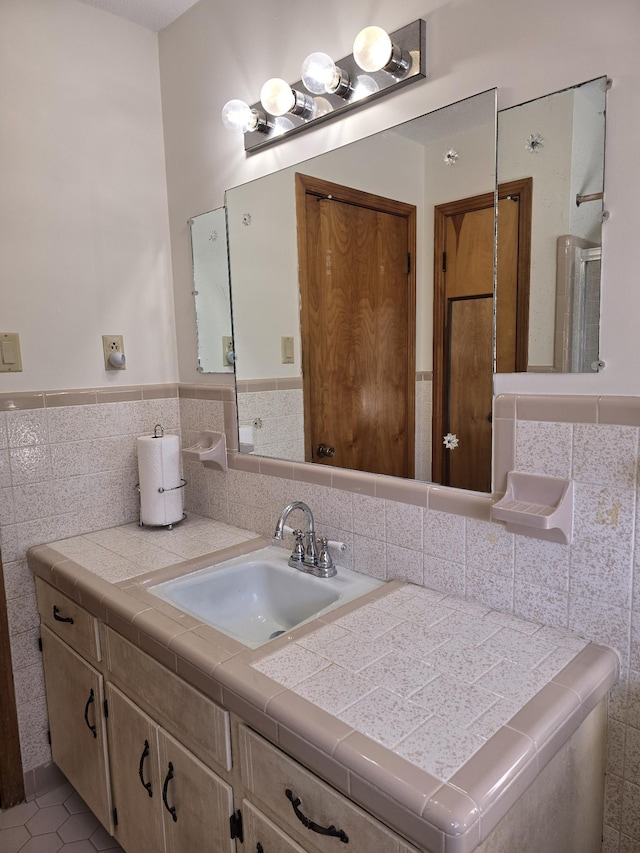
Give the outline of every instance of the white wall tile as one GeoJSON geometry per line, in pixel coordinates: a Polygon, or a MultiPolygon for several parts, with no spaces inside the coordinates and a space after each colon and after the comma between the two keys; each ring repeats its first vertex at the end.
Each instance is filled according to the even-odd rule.
{"type": "Polygon", "coordinates": [[[536,473],[565,478],[571,475],[572,434],[573,428],[572,424],[523,421],[518,421],[516,428],[516,470],[529,473],[536,473]]]}

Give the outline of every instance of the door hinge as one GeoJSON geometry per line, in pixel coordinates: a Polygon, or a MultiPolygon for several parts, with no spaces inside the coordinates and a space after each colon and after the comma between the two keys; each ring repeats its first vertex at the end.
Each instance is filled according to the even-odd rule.
{"type": "Polygon", "coordinates": [[[117,809],[115,806],[113,809],[113,818],[114,826],[118,826],[118,816],[117,809]]]}
{"type": "Polygon", "coordinates": [[[43,649],[42,639],[40,635],[38,638],[38,648],[41,653],[42,653],[43,649]]]}
{"type": "Polygon", "coordinates": [[[108,718],[109,714],[108,704],[108,700],[104,698],[103,704],[104,714],[105,718],[108,718]]]}
{"type": "Polygon", "coordinates": [[[442,255],[442,270],[445,274],[446,272],[446,252],[443,252],[442,255]]]}
{"type": "Polygon", "coordinates": [[[240,810],[236,810],[230,817],[230,829],[231,839],[238,839],[243,844],[243,835],[242,816],[240,810]]]}

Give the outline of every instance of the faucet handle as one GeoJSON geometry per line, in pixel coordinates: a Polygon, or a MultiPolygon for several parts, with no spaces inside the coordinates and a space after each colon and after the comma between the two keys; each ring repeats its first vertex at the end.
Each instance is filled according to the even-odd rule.
{"type": "Polygon", "coordinates": [[[302,530],[296,528],[293,532],[295,539],[295,543],[293,551],[291,555],[291,560],[302,563],[305,557],[305,553],[304,534],[302,530]]]}
{"type": "Polygon", "coordinates": [[[324,569],[329,569],[333,568],[333,561],[328,549],[328,537],[320,537],[320,552],[318,558],[318,567],[324,569]]]}

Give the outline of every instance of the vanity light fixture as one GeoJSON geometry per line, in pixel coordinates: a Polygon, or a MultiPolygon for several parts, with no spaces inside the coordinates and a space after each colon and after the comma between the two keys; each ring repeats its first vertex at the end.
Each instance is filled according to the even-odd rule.
{"type": "Polygon", "coordinates": [[[245,152],[250,153],[275,143],[290,135],[323,122],[426,77],[426,23],[419,19],[390,34],[378,27],[366,27],[355,37],[353,54],[335,62],[327,53],[313,52],[303,62],[300,81],[291,85],[281,78],[272,78],[263,85],[259,103],[251,105],[236,98],[227,102],[222,109],[222,121],[226,128],[243,134],[245,152]]]}

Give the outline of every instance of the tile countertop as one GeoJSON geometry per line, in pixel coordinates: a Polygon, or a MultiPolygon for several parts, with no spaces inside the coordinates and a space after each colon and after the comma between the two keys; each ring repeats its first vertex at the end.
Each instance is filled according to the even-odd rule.
{"type": "Polygon", "coordinates": [[[155,597],[145,587],[270,544],[255,533],[192,515],[171,530],[126,525],[31,548],[27,557],[32,571],[56,586],[268,738],[415,843],[438,853],[470,853],[490,832],[616,681],[619,663],[615,652],[572,635],[422,587],[391,581],[362,598],[252,650],[155,597]]]}

